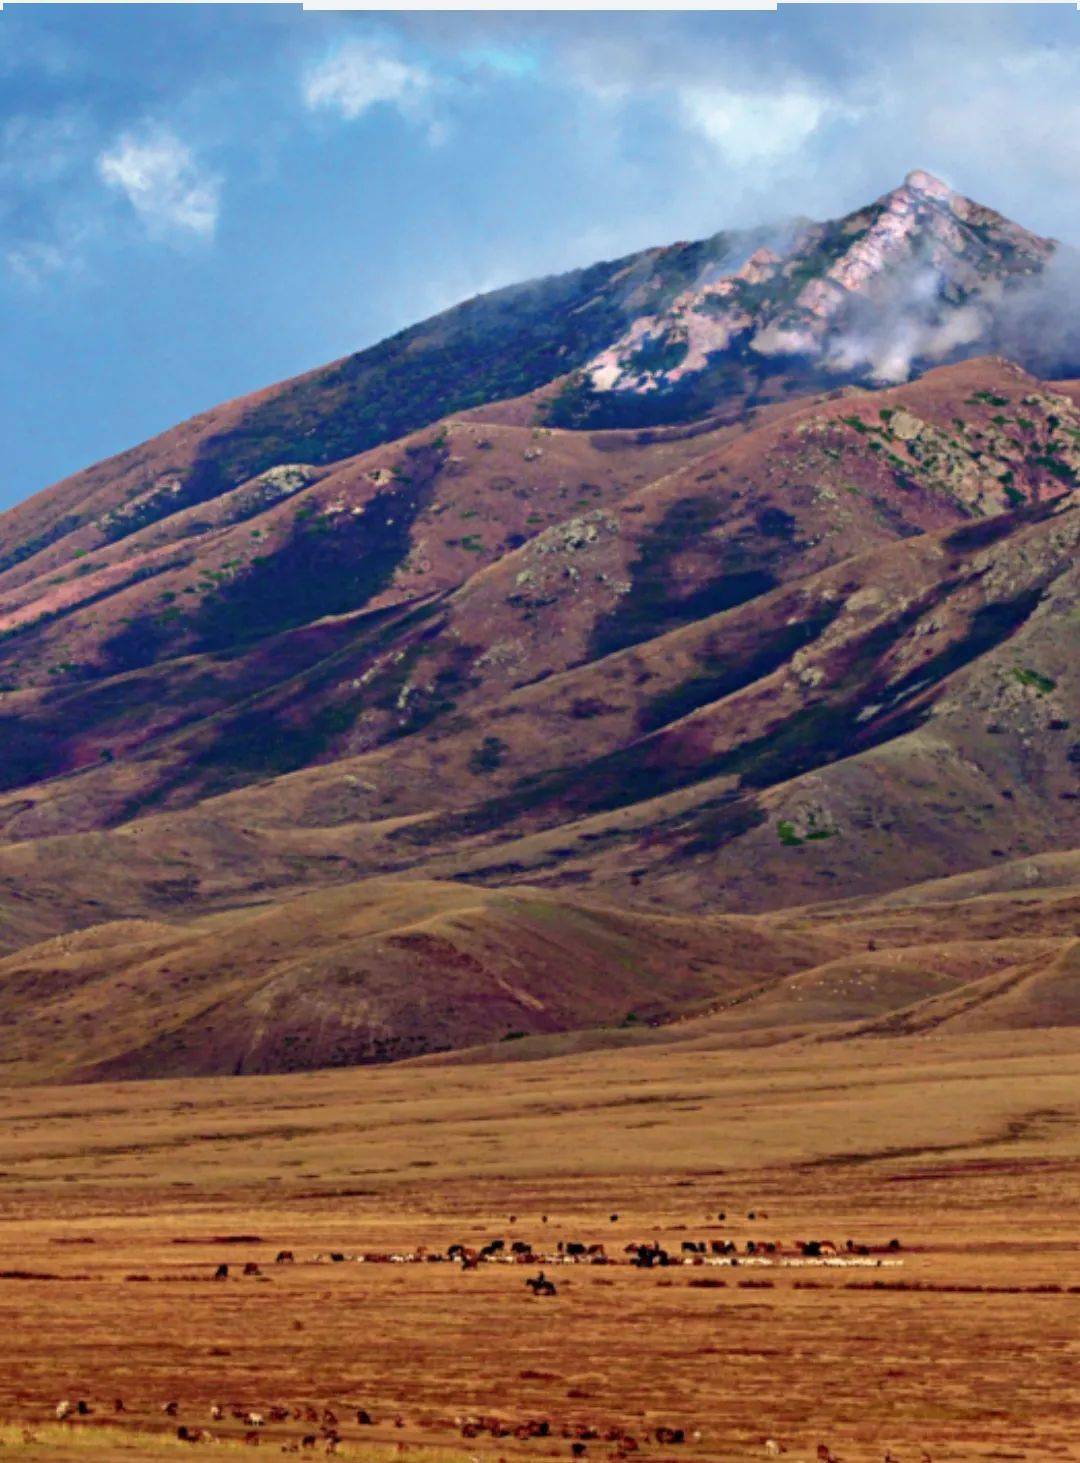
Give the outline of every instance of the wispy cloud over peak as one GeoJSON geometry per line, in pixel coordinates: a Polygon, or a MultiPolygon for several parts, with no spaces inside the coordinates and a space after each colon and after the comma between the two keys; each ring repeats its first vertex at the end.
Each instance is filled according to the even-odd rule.
{"type": "Polygon", "coordinates": [[[127,132],[98,157],[98,173],[106,184],[124,194],[147,230],[154,238],[212,237],[216,229],[220,200],[220,181],[200,168],[188,146],[167,130],[155,130],[139,135],[127,132]]]}
{"type": "Polygon", "coordinates": [[[403,59],[374,38],[357,38],[342,44],[328,56],[307,68],[302,81],[304,99],[309,109],[334,111],[347,120],[355,120],[377,104],[388,104],[408,115],[416,113],[430,90],[432,79],[427,70],[403,59]]]}
{"type": "Polygon", "coordinates": [[[732,88],[691,85],[676,92],[679,116],[685,128],[698,134],[711,145],[741,161],[762,163],[775,160],[801,148],[833,110],[825,97],[801,86],[769,93],[746,93],[732,88]]]}

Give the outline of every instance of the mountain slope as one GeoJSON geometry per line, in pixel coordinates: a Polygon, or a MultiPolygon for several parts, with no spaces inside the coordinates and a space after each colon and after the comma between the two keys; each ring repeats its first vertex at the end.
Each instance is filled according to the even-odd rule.
{"type": "MultiPolygon", "coordinates": [[[[0,1014],[13,1034],[12,1074],[132,1075],[368,1060],[621,1020],[630,1008],[670,1019],[737,995],[738,1011],[697,1018],[727,1032],[834,1029],[926,1008],[960,1021],[973,982],[1068,985],[1057,942],[1076,927],[1041,932],[1009,922],[981,937],[957,927],[951,897],[912,886],[963,877],[965,919],[1017,862],[1054,854],[1070,889],[1079,834],[1080,382],[1043,380],[998,355],[926,364],[982,345],[1057,257],[1054,246],[918,175],[868,210],[776,240],[721,235],[471,302],[355,358],[221,408],[44,493],[0,520],[0,1014]],[[915,379],[888,386],[838,344],[859,320],[901,354],[920,329],[949,333],[907,354],[915,379]],[[760,915],[754,938],[786,955],[763,971],[714,919],[760,915]],[[410,923],[437,922],[434,945],[386,947],[406,904],[410,923]],[[621,403],[603,430],[572,404],[604,396],[621,403]],[[529,974],[521,1019],[499,980],[510,967],[529,974]],[[908,953],[851,965],[871,939],[908,953]],[[776,356],[760,346],[801,330],[799,352],[776,356]],[[648,370],[619,366],[645,343],[655,350],[648,370]],[[677,361],[664,342],[682,331],[688,345],[677,361]],[[896,931],[914,920],[921,954],[896,931]],[[980,329],[956,333],[950,310],[980,329]]],[[[1072,1006],[1033,995],[1020,1016],[1072,1006]]]]}

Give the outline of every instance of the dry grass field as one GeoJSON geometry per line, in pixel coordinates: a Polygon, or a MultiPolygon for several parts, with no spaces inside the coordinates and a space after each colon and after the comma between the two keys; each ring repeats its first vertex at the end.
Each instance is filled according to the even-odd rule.
{"type": "MultiPolygon", "coordinates": [[[[567,1458],[606,1459],[629,1451],[606,1433],[632,1435],[643,1459],[764,1459],[771,1438],[794,1460],[817,1460],[820,1445],[844,1461],[1080,1458],[1080,1236],[1077,1229],[1080,1032],[1063,1030],[917,1040],[801,1043],[744,1053],[710,1050],[705,1040],[500,1064],[416,1065],[275,1077],[9,1090],[0,1099],[0,1452],[24,1460],[177,1458],[179,1425],[211,1430],[204,1452],[246,1450],[241,1420],[211,1421],[212,1403],[266,1412],[275,1405],[334,1410],[345,1456],[393,1460],[567,1458]],[[629,1241],[658,1239],[678,1255],[683,1239],[792,1240],[818,1238],[902,1247],[888,1265],[629,1266],[622,1252],[629,1241]],[[315,1262],[315,1256],[479,1244],[496,1236],[554,1250],[559,1240],[602,1242],[619,1264],[547,1266],[559,1293],[535,1299],[523,1283],[536,1266],[315,1262]],[[549,1437],[461,1436],[460,1418],[549,1421],[549,1437]],[[58,1400],[89,1401],[91,1416],[57,1425],[58,1400]],[[683,1428],[684,1443],[656,1442],[656,1427],[683,1428]],[[294,1251],[295,1265],[272,1263],[281,1248],[294,1251]]],[[[258,1429],[259,1445],[277,1455],[320,1427],[294,1419],[258,1429]]]]}

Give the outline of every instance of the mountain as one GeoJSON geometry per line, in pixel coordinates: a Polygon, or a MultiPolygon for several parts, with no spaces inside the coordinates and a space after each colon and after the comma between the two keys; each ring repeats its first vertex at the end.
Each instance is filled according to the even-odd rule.
{"type": "Polygon", "coordinates": [[[724,392],[765,389],[779,377],[785,389],[849,381],[896,384],[928,366],[999,348],[1001,333],[1018,325],[1017,307],[1037,299],[1041,278],[1057,253],[1055,242],[1035,235],[951,190],[929,174],[916,170],[897,188],[868,207],[840,220],[797,226],[756,249],[732,272],[712,264],[660,311],[641,314],[619,338],[584,366],[575,407],[578,415],[597,421],[640,416],[642,400],[667,419],[697,411],[724,392]]]}
{"type": "Polygon", "coordinates": [[[0,518],[0,1070],[13,1079],[247,1071],[398,1058],[492,1042],[501,1057],[588,1027],[596,1040],[773,1039],[770,1033],[934,1029],[939,1023],[1071,1021],[1077,837],[1080,381],[1046,379],[984,349],[1020,327],[1063,250],[920,175],[846,220],[677,245],[474,300],[355,357],[217,409],[53,487],[0,518]],[[917,915],[891,904],[916,889],[917,915]]]}

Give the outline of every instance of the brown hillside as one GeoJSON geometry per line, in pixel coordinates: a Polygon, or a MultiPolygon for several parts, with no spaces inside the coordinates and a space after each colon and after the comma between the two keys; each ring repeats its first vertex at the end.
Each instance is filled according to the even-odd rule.
{"type": "Polygon", "coordinates": [[[844,945],[844,940],[807,932],[770,931],[747,921],[675,919],[590,906],[523,888],[509,892],[471,890],[463,885],[374,880],[267,906],[240,909],[183,923],[122,921],[55,938],[0,961],[0,1012],[7,1031],[0,1080],[97,1078],[268,1071],[359,1063],[579,1027],[653,1026],[696,1004],[710,1003],[775,979],[844,945]]]}

